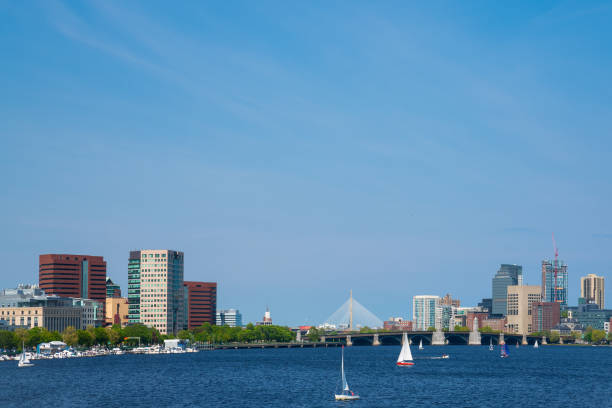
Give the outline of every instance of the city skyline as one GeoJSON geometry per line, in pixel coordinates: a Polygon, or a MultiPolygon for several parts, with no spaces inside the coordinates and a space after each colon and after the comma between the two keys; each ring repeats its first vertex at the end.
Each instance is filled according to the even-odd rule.
{"type": "MultiPolygon", "coordinates": [[[[524,278],[522,265],[514,264],[500,264],[500,269],[492,276],[493,286],[489,294],[492,308],[489,312],[494,315],[498,314],[495,309],[495,290],[500,291],[496,287],[496,281],[502,271],[504,274],[513,273],[515,276],[514,281],[504,282],[503,287],[508,284],[513,285],[536,287],[536,286],[542,290],[541,299],[542,302],[547,302],[541,285],[531,285],[525,282],[524,278]]],[[[163,253],[169,254],[170,252],[179,254],[181,262],[181,275],[183,268],[183,261],[184,253],[170,250],[148,250],[144,250],[129,251],[129,261],[126,269],[128,278],[135,273],[139,276],[142,274],[141,269],[143,264],[141,262],[141,253],[146,252],[148,256],[154,257],[152,256],[156,251],[158,257],[164,257],[163,253]],[[151,255],[148,254],[152,251],[151,255]]],[[[142,305],[141,300],[142,293],[140,284],[139,282],[137,290],[134,285],[126,285],[125,293],[119,286],[118,289],[126,294],[125,300],[134,297],[136,302],[133,306],[134,307],[138,306],[138,310],[133,317],[130,318],[130,322],[133,323],[141,322],[140,309],[142,305]]],[[[414,298],[437,298],[442,303],[443,299],[447,303],[452,301],[452,296],[448,293],[444,296],[437,294],[423,295],[421,291],[411,296],[412,306],[407,316],[399,316],[409,320],[409,315],[413,316],[411,321],[417,321],[415,319],[414,298]]],[[[84,259],[98,259],[98,263],[105,257],[81,254],[77,255],[73,254],[45,254],[39,256],[41,265],[42,265],[43,259],[51,259],[51,257],[61,257],[61,259],[70,259],[79,260],[79,264],[84,259]]],[[[200,282],[184,281],[187,288],[192,284],[211,285],[215,288],[214,293],[215,303],[217,298],[216,288],[218,284],[210,282],[200,282]]],[[[320,324],[324,321],[309,321],[305,322],[284,322],[285,325],[294,326],[304,323],[309,324],[320,324]]],[[[107,274],[105,281],[105,293],[108,288],[108,282],[113,280],[107,274]]],[[[594,276],[601,280],[604,288],[605,286],[605,277],[598,277],[593,274],[589,274],[589,278],[594,276]]],[[[559,265],[563,265],[563,269],[567,276],[567,266],[564,262],[560,261],[559,265]]],[[[576,298],[575,304],[568,300],[567,305],[575,305],[579,303],[579,298],[576,298]]],[[[579,277],[579,286],[581,286],[583,281],[587,277],[579,277]]],[[[541,265],[550,264],[549,260],[544,260],[541,265]]],[[[245,322],[255,323],[257,320],[246,320],[245,322]]],[[[470,307],[476,307],[476,302],[468,305],[470,307]]],[[[266,305],[266,313],[269,313],[269,307],[266,305]]],[[[488,296],[485,296],[480,300],[484,301],[488,296]]],[[[403,312],[398,312],[394,315],[401,315],[403,312]]],[[[454,302],[461,302],[460,297],[454,302]]],[[[217,309],[221,310],[223,308],[217,305],[217,309]]],[[[28,284],[30,283],[21,282],[19,284],[28,284]]],[[[138,277],[138,281],[140,282],[142,278],[138,277]]],[[[442,315],[435,318],[440,319],[442,315]]],[[[188,312],[185,312],[184,319],[188,312]]],[[[105,266],[107,261],[103,261],[105,266]]],[[[503,316],[507,315],[504,311],[503,316]]],[[[159,271],[164,271],[163,269],[159,269],[159,271]]],[[[148,325],[148,322],[142,322],[148,325]]],[[[232,306],[232,310],[236,308],[232,306]]],[[[117,286],[116,283],[113,288],[117,286]]],[[[163,272],[160,276],[163,276],[163,272]]],[[[579,289],[581,292],[581,287],[579,289]]]]}
{"type": "MultiPolygon", "coordinates": [[[[612,245],[611,188],[609,102],[612,50],[607,45],[612,8],[604,3],[516,2],[510,5],[367,3],[311,5],[262,3],[177,5],[107,2],[38,2],[28,3],[0,2],[1,50],[0,99],[1,257],[0,288],[38,282],[38,255],[50,253],[103,255],[109,277],[127,293],[127,252],[139,248],[174,248],[185,253],[185,272],[190,280],[218,282],[218,309],[238,308],[246,321],[258,321],[267,304],[279,325],[322,321],[343,302],[349,290],[378,317],[411,316],[412,295],[451,293],[465,305],[475,305],[490,294],[491,279],[502,263],[523,265],[524,285],[540,284],[541,261],[555,258],[551,235],[554,231],[561,259],[568,265],[568,304],[575,304],[580,292],[580,277],[591,274],[612,278],[605,257],[612,245]]],[[[612,290],[607,290],[605,304],[612,304],[612,290]]]]}

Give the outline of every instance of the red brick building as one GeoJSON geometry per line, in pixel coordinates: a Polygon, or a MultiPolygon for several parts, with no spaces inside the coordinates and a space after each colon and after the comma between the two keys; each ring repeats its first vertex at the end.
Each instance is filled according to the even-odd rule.
{"type": "Polygon", "coordinates": [[[413,322],[410,320],[392,320],[388,321],[384,321],[384,323],[383,329],[385,330],[398,331],[412,331],[413,326],[413,322]]]}
{"type": "Polygon", "coordinates": [[[468,312],[467,315],[466,320],[466,324],[470,331],[474,330],[473,329],[474,322],[474,318],[477,318],[478,322],[478,327],[480,328],[484,327],[482,322],[489,319],[489,313],[487,312],[468,312]]]}
{"type": "Polygon", "coordinates": [[[506,328],[507,321],[506,317],[499,319],[491,319],[491,318],[480,321],[479,319],[479,328],[481,329],[485,327],[489,327],[494,331],[504,332],[506,328]]]}
{"type": "Polygon", "coordinates": [[[192,329],[200,326],[205,323],[215,324],[216,316],[217,286],[217,282],[206,282],[184,281],[184,286],[186,293],[185,303],[186,313],[186,321],[188,329],[192,329]]]}
{"type": "Polygon", "coordinates": [[[532,312],[531,314],[532,320],[532,331],[535,332],[550,330],[560,323],[560,303],[556,302],[537,302],[532,304],[531,308],[532,312]]]}
{"type": "Polygon", "coordinates": [[[99,301],[104,308],[106,297],[106,263],[101,256],[78,255],[68,254],[44,254],[39,256],[39,285],[47,294],[65,297],[85,298],[99,301]]]}

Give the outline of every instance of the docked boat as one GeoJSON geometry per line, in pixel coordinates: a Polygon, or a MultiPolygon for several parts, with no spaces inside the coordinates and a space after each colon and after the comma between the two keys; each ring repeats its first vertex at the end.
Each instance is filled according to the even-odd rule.
{"type": "Polygon", "coordinates": [[[335,394],[335,400],[341,400],[346,401],[357,400],[361,397],[350,390],[345,376],[344,369],[344,346],[342,346],[341,369],[341,378],[342,390],[340,394],[335,394]]]}
{"type": "Polygon", "coordinates": [[[410,348],[410,347],[406,332],[403,333],[402,347],[396,363],[399,366],[410,366],[414,365],[413,359],[410,348]]]}

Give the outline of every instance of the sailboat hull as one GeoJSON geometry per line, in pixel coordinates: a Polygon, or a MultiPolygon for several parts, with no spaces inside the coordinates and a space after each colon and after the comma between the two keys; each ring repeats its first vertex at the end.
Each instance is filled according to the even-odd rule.
{"type": "Polygon", "coordinates": [[[397,362],[396,364],[399,366],[412,366],[415,364],[412,362],[397,362]]]}
{"type": "Polygon", "coordinates": [[[356,395],[349,395],[339,394],[335,394],[335,400],[343,400],[347,401],[354,400],[358,400],[360,397],[356,395]]]}

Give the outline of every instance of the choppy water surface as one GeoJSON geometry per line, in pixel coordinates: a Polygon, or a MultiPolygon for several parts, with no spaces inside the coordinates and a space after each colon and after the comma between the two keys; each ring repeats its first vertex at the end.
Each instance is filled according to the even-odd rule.
{"type": "Polygon", "coordinates": [[[416,365],[412,367],[397,367],[394,362],[401,348],[392,346],[375,347],[353,347],[345,349],[346,374],[349,384],[363,398],[356,402],[335,402],[332,396],[340,381],[340,348],[241,350],[229,350],[177,355],[132,355],[56,360],[35,361],[36,367],[17,369],[17,362],[0,362],[0,407],[200,407],[208,406],[243,407],[335,407],[348,405],[363,407],[497,407],[501,406],[530,407],[594,406],[599,408],[612,407],[612,348],[559,346],[510,348],[511,356],[507,359],[499,358],[499,348],[492,352],[486,347],[453,346],[427,347],[422,352],[413,347],[416,365]],[[449,360],[430,359],[443,353],[451,355],[449,360]]]}

